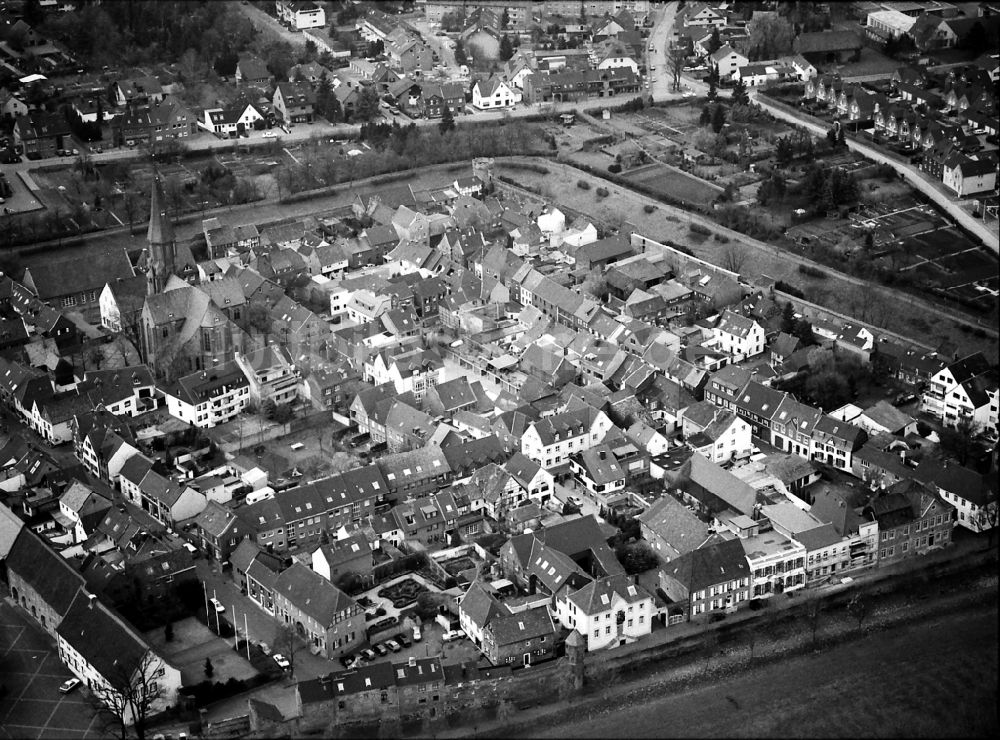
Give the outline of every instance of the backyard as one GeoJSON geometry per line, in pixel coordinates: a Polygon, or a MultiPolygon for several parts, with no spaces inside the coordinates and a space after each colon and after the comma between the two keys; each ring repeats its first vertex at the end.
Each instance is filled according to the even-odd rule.
{"type": "Polygon", "coordinates": [[[380,589],[377,593],[378,596],[390,600],[394,609],[402,609],[416,602],[418,596],[422,593],[428,592],[428,588],[412,578],[407,578],[380,589]]]}

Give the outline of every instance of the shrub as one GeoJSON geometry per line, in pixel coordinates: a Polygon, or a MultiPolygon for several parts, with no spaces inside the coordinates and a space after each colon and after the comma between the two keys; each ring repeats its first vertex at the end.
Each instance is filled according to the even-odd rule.
{"type": "Polygon", "coordinates": [[[828,276],[824,271],[809,265],[803,265],[798,266],[798,271],[802,274],[818,279],[824,279],[828,276]]]}
{"type": "Polygon", "coordinates": [[[712,233],[708,228],[697,223],[692,222],[689,227],[691,232],[694,233],[703,235],[708,236],[712,233]]]}
{"type": "Polygon", "coordinates": [[[720,234],[714,234],[714,240],[719,243],[725,244],[729,243],[730,240],[728,236],[720,234]]]}
{"type": "Polygon", "coordinates": [[[657,210],[655,205],[650,204],[646,204],[643,208],[644,212],[647,214],[651,214],[653,213],[657,210]]]}
{"type": "Polygon", "coordinates": [[[589,190],[591,187],[590,183],[586,180],[580,179],[577,183],[577,187],[583,190],[589,190]]]}
{"type": "Polygon", "coordinates": [[[805,297],[803,292],[795,287],[779,280],[775,284],[775,289],[796,297],[804,299],[805,297]]]}
{"type": "Polygon", "coordinates": [[[622,172],[622,166],[618,163],[614,163],[608,166],[608,171],[616,174],[622,172]]]}
{"type": "Polygon", "coordinates": [[[596,196],[599,198],[603,198],[609,196],[609,192],[606,188],[600,187],[596,191],[596,196]]]}

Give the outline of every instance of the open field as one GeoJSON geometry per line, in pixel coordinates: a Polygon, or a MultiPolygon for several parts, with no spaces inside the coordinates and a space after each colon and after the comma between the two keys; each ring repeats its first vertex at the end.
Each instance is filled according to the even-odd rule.
{"type": "Polygon", "coordinates": [[[166,643],[163,629],[159,628],[145,634],[152,645],[161,651],[164,657],[180,668],[184,685],[189,686],[207,680],[223,683],[232,678],[243,680],[256,676],[257,672],[245,657],[234,651],[231,644],[215,634],[193,617],[174,623],[174,640],[166,643]],[[205,660],[210,658],[213,666],[213,676],[209,680],[204,672],[205,660]]]}
{"type": "Polygon", "coordinates": [[[991,737],[998,731],[997,704],[997,611],[995,601],[991,608],[970,613],[956,612],[928,622],[905,626],[836,646],[818,654],[807,654],[769,664],[708,685],[543,730],[545,737],[623,737],[622,728],[632,737],[991,737]]]}
{"type": "Polygon", "coordinates": [[[629,180],[640,184],[661,195],[697,205],[706,205],[712,202],[721,193],[721,188],[715,187],[698,178],[671,169],[659,164],[649,164],[629,171],[623,175],[629,180]]]}

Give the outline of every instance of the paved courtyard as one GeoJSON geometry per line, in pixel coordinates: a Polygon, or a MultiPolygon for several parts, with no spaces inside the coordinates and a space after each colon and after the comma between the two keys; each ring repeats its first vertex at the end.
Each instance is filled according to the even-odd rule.
{"type": "Polygon", "coordinates": [[[244,679],[256,676],[257,672],[245,658],[234,651],[231,640],[223,640],[193,617],[174,623],[174,640],[166,642],[163,627],[147,632],[145,636],[156,649],[160,650],[165,657],[180,668],[183,685],[190,686],[207,679],[204,672],[205,659],[210,657],[213,667],[212,681],[224,683],[231,678],[244,679]]]}
{"type": "Polygon", "coordinates": [[[0,701],[0,738],[41,738],[57,740],[61,738],[102,738],[108,736],[107,728],[113,719],[107,712],[96,712],[88,699],[87,689],[83,686],[64,696],[57,688],[73,674],[60,662],[54,644],[45,632],[24,613],[3,600],[0,604],[0,681],[7,689],[0,701]]]}

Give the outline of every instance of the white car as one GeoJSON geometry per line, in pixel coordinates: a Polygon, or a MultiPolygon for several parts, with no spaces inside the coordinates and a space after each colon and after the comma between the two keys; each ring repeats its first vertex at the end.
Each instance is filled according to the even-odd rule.
{"type": "Polygon", "coordinates": [[[444,642],[448,642],[460,639],[465,637],[465,632],[460,629],[456,630],[449,630],[444,633],[442,638],[444,642]]]}
{"type": "Polygon", "coordinates": [[[62,694],[67,694],[71,692],[77,688],[81,683],[80,679],[76,678],[71,678],[60,685],[59,690],[62,694]]]}
{"type": "Polygon", "coordinates": [[[220,614],[225,612],[225,607],[214,597],[210,599],[209,598],[209,602],[215,610],[216,612],[220,614]]]}
{"type": "Polygon", "coordinates": [[[263,138],[274,138],[277,136],[275,132],[271,130],[267,130],[262,134],[263,138]]]}
{"type": "Polygon", "coordinates": [[[272,655],[274,661],[278,666],[284,670],[286,670],[290,667],[290,663],[284,656],[279,653],[272,655]]]}

